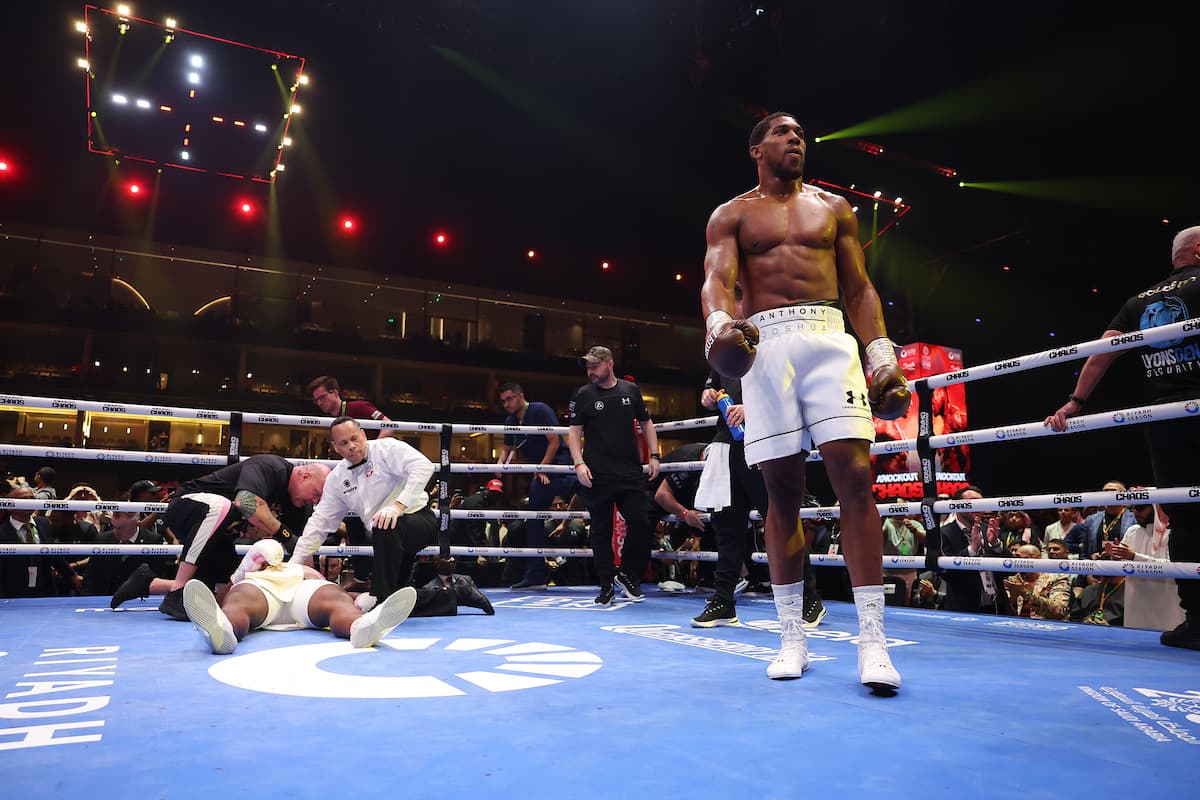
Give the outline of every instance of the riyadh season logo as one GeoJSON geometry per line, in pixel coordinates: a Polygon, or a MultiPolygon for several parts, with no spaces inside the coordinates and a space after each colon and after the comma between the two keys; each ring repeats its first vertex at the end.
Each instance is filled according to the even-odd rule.
{"type": "Polygon", "coordinates": [[[589,676],[603,666],[601,656],[563,645],[540,642],[517,642],[510,639],[454,638],[447,642],[435,637],[390,637],[380,642],[376,648],[355,649],[347,642],[332,642],[276,648],[222,659],[207,670],[215,680],[245,690],[298,697],[362,699],[399,698],[411,699],[492,694],[549,686],[589,676]]]}

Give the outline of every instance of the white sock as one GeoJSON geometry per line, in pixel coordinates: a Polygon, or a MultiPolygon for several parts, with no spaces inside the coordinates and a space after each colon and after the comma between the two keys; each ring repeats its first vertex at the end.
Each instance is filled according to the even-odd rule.
{"type": "Polygon", "coordinates": [[[804,581],[789,584],[771,584],[782,636],[804,636],[803,625],[803,617],[804,581]]]}
{"type": "Polygon", "coordinates": [[[886,641],[883,626],[884,598],[882,585],[871,585],[854,587],[853,592],[859,623],[859,637],[860,643],[867,641],[882,643],[886,641]]]}

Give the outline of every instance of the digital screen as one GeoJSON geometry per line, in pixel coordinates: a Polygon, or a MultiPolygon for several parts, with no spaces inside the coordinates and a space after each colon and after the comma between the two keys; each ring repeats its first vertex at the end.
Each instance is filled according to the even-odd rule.
{"type": "Polygon", "coordinates": [[[271,180],[280,169],[291,113],[298,113],[298,90],[303,80],[304,58],[227,40],[91,5],[85,7],[89,150],[118,158],[128,158],[172,168],[215,173],[241,179],[271,180]]]}

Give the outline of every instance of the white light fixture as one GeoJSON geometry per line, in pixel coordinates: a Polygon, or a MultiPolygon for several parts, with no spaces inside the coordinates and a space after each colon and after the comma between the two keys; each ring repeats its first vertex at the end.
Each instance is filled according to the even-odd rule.
{"type": "Polygon", "coordinates": [[[301,85],[308,85],[309,81],[309,78],[307,74],[301,74],[298,79],[298,83],[301,85]]]}
{"type": "Polygon", "coordinates": [[[129,5],[125,4],[119,4],[117,7],[118,14],[122,17],[128,17],[131,13],[131,9],[129,5]]]}
{"type": "Polygon", "coordinates": [[[292,146],[292,139],[289,137],[284,137],[282,141],[283,146],[288,147],[292,146]]]}
{"type": "Polygon", "coordinates": [[[190,84],[197,85],[200,83],[200,78],[197,72],[188,72],[187,79],[190,84]]]}
{"type": "Polygon", "coordinates": [[[290,112],[294,114],[300,114],[302,110],[300,104],[293,104],[291,107],[290,112]]]}
{"type": "Polygon", "coordinates": [[[165,27],[169,29],[175,29],[177,26],[177,22],[175,18],[169,17],[165,21],[165,27]]]}
{"type": "Polygon", "coordinates": [[[82,33],[86,34],[88,32],[88,28],[86,22],[82,21],[75,21],[75,27],[76,31],[82,33]]]}
{"type": "Polygon", "coordinates": [[[190,157],[188,151],[184,150],[186,151],[181,151],[181,159],[185,161],[189,160],[190,157]]]}
{"type": "Polygon", "coordinates": [[[254,125],[254,127],[257,132],[263,133],[267,132],[267,125],[260,123],[254,125]]]}
{"type": "Polygon", "coordinates": [[[124,95],[118,94],[112,94],[112,101],[117,104],[127,104],[127,99],[124,95]]]}
{"type": "Polygon", "coordinates": [[[145,109],[151,108],[151,104],[148,100],[142,99],[138,99],[136,102],[137,107],[145,109]]]}
{"type": "Polygon", "coordinates": [[[281,163],[279,163],[276,167],[276,171],[280,172],[285,171],[285,164],[281,163]]]}
{"type": "Polygon", "coordinates": [[[190,65],[195,68],[203,68],[203,58],[198,55],[192,55],[190,58],[190,65]]]}
{"type": "Polygon", "coordinates": [[[77,63],[78,68],[85,70],[88,70],[90,65],[86,58],[78,58],[77,63]]]}

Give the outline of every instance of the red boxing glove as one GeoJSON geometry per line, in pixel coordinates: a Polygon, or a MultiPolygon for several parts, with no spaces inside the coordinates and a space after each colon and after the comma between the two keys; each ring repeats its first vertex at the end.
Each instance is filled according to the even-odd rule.
{"type": "Polygon", "coordinates": [[[726,319],[716,321],[709,330],[705,342],[705,355],[710,365],[722,376],[740,379],[749,371],[756,357],[756,347],[760,338],[759,330],[754,324],[744,319],[726,319]]]}
{"type": "Polygon", "coordinates": [[[911,404],[911,393],[906,380],[899,366],[895,364],[886,364],[873,371],[868,396],[872,413],[875,417],[885,420],[893,420],[906,416],[911,404]]]}

